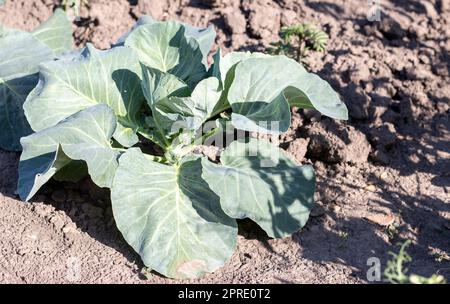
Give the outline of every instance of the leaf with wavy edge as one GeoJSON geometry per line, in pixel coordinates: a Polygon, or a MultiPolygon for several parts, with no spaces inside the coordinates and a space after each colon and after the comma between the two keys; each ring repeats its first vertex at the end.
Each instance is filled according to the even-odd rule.
{"type": "Polygon", "coordinates": [[[270,55],[254,52],[232,52],[228,53],[222,57],[220,49],[219,49],[213,58],[215,60],[211,66],[210,71],[211,74],[219,79],[224,87],[229,87],[234,79],[234,69],[238,63],[239,63],[250,58],[266,58],[270,57],[270,55]]]}
{"type": "Polygon", "coordinates": [[[2,131],[0,134],[0,147],[8,150],[21,151],[20,137],[30,134],[32,131],[25,117],[23,110],[23,104],[31,90],[35,87],[38,81],[38,66],[40,63],[53,60],[55,56],[64,51],[70,50],[72,46],[72,33],[71,24],[67,19],[65,13],[60,10],[56,10],[53,16],[52,16],[31,33],[6,28],[0,25],[0,127],[2,131]]]}
{"type": "Polygon", "coordinates": [[[288,89],[285,94],[291,106],[312,107],[318,110],[324,115],[338,119],[348,119],[348,114],[346,106],[340,99],[338,95],[331,87],[328,83],[315,74],[309,73],[297,62],[284,56],[266,56],[262,58],[250,58],[243,61],[236,66],[234,79],[230,86],[227,97],[229,102],[232,106],[237,103],[241,104],[247,102],[270,102],[282,92],[288,89]]]}
{"type": "Polygon", "coordinates": [[[265,133],[271,133],[275,134],[287,131],[290,125],[291,116],[290,111],[290,106],[282,92],[272,99],[264,100],[256,100],[230,101],[229,93],[236,76],[236,69],[241,63],[251,58],[259,58],[264,59],[271,58],[270,56],[262,53],[238,52],[231,52],[222,58],[216,57],[219,72],[215,76],[220,78],[224,89],[220,100],[214,112],[220,112],[221,108],[225,108],[230,105],[232,109],[232,122],[235,127],[242,130],[265,133]]]}
{"type": "Polygon", "coordinates": [[[29,93],[36,85],[38,81],[38,65],[42,62],[48,61],[54,58],[53,52],[45,45],[28,33],[24,32],[0,27],[0,130],[0,147],[7,150],[21,151],[20,137],[30,134],[32,131],[25,117],[22,107],[29,93]]]}
{"type": "Polygon", "coordinates": [[[18,193],[23,200],[28,201],[39,189],[46,182],[60,169],[67,165],[72,160],[81,160],[87,163],[88,171],[94,183],[101,187],[110,187],[116,169],[119,152],[111,147],[110,141],[115,129],[117,121],[113,111],[106,105],[101,104],[83,110],[63,120],[56,125],[40,131],[21,139],[23,149],[19,164],[19,172],[18,193]]]}
{"type": "Polygon", "coordinates": [[[118,133],[113,136],[121,145],[130,146],[138,141],[135,131],[139,126],[139,110],[144,100],[140,85],[141,70],[137,55],[130,49],[123,47],[119,47],[106,51],[96,50],[92,45],[88,45],[78,59],[62,60],[41,65],[39,84],[30,94],[24,104],[25,114],[33,130],[38,131],[56,124],[65,118],[79,111],[97,104],[103,103],[109,105],[118,117],[118,121],[121,127],[117,128],[118,133]],[[42,113],[47,113],[43,117],[42,113]]]}
{"type": "Polygon", "coordinates": [[[290,106],[283,92],[282,92],[269,103],[263,102],[255,102],[233,103],[232,106],[233,111],[231,115],[231,121],[234,127],[238,129],[254,132],[277,134],[285,132],[290,128],[291,116],[290,106]]]}
{"type": "Polygon", "coordinates": [[[222,208],[227,215],[234,218],[250,218],[263,228],[270,237],[285,237],[303,227],[307,221],[313,202],[313,197],[315,189],[315,175],[311,166],[298,166],[285,156],[279,148],[265,140],[249,139],[248,143],[241,141],[235,141],[221,153],[221,166],[202,159],[203,172],[202,177],[219,197],[222,208]]]}
{"type": "Polygon", "coordinates": [[[206,74],[206,70],[203,64],[203,55],[197,41],[190,37],[185,37],[185,27],[180,23],[169,21],[142,25],[133,30],[126,39],[125,46],[135,49],[141,62],[151,68],[159,70],[163,72],[172,74],[185,82],[191,87],[195,86],[206,74]]]}
{"type": "Polygon", "coordinates": [[[65,12],[61,9],[56,9],[54,13],[51,17],[32,32],[32,35],[40,41],[50,47],[54,52],[56,56],[64,52],[72,50],[73,41],[72,36],[72,25],[67,16],[65,12]]]}
{"type": "Polygon", "coordinates": [[[241,52],[231,52],[222,57],[220,48],[213,57],[214,61],[210,68],[208,72],[209,75],[218,78],[220,82],[220,87],[222,90],[222,95],[213,112],[214,114],[218,114],[231,106],[228,101],[228,92],[233,81],[235,77],[235,69],[238,63],[250,58],[263,58],[269,56],[261,53],[241,52]]]}
{"type": "Polygon", "coordinates": [[[183,25],[185,28],[185,35],[188,39],[191,37],[196,40],[199,45],[201,51],[203,55],[203,59],[202,61],[205,67],[208,68],[208,64],[207,59],[210,52],[214,43],[216,37],[216,33],[213,26],[211,25],[206,28],[199,28],[183,23],[183,25]]]}
{"type": "Polygon", "coordinates": [[[141,257],[145,265],[170,278],[192,278],[201,276],[218,268],[231,256],[236,246],[237,228],[235,221],[224,214],[220,208],[219,199],[201,178],[201,158],[186,158],[177,166],[168,166],[153,161],[138,149],[129,149],[120,159],[118,169],[115,176],[111,193],[113,212],[117,226],[127,241],[141,257]]]}
{"type": "Polygon", "coordinates": [[[142,83],[142,88],[143,92],[148,104],[152,108],[157,103],[162,100],[173,96],[182,97],[186,97],[190,95],[190,90],[187,84],[183,81],[177,77],[171,74],[167,73],[142,65],[143,78],[142,83]]]}
{"type": "MultiPolygon", "coordinates": [[[[205,28],[201,28],[195,27],[185,23],[180,23],[185,29],[184,35],[188,38],[192,38],[196,40],[199,45],[201,51],[203,56],[203,60],[202,61],[207,69],[207,58],[210,51],[214,42],[216,37],[216,33],[212,25],[205,28]]],[[[135,24],[130,31],[126,33],[120,38],[116,44],[117,47],[124,44],[130,33],[140,26],[148,24],[163,23],[153,19],[152,17],[147,15],[143,15],[137,20],[135,24]]]]}
{"type": "Polygon", "coordinates": [[[174,96],[163,99],[153,105],[153,117],[166,135],[171,135],[178,132],[181,129],[195,131],[209,118],[214,108],[220,97],[219,83],[216,77],[211,77],[200,81],[189,97],[180,97],[174,96]]]}
{"type": "Polygon", "coordinates": [[[167,138],[179,132],[180,129],[195,131],[210,117],[220,97],[221,93],[218,79],[214,77],[210,77],[200,81],[191,93],[188,87],[182,80],[171,74],[143,66],[143,78],[142,85],[143,91],[149,105],[152,110],[152,116],[147,119],[149,130],[152,138],[167,138]]]}

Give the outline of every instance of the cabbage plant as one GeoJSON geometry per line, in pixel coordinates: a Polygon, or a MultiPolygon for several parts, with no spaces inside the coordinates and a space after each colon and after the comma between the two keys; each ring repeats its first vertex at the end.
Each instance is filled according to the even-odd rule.
{"type": "Polygon", "coordinates": [[[145,16],[109,50],[99,50],[91,45],[76,53],[40,65],[38,84],[28,96],[23,107],[26,118],[34,133],[21,139],[23,151],[20,159],[18,193],[27,202],[51,178],[75,182],[87,174],[98,187],[110,188],[114,219],[124,238],[140,256],[147,267],[171,278],[194,278],[216,270],[232,255],[236,247],[237,233],[236,219],[251,218],[271,237],[278,238],[288,236],[305,225],[313,203],[315,176],[311,166],[300,166],[290,159],[276,146],[265,140],[241,136],[221,148],[220,161],[213,161],[196,151],[198,147],[207,143],[218,143],[224,134],[234,136],[234,131],[229,132],[230,125],[241,134],[267,133],[275,137],[289,128],[291,120],[291,107],[313,108],[330,117],[347,119],[347,109],[331,86],[318,76],[308,72],[297,62],[286,57],[244,52],[232,52],[222,56],[219,50],[214,56],[212,65],[208,65],[208,57],[215,38],[214,28],[199,29],[179,22],[157,22],[145,16]]]}

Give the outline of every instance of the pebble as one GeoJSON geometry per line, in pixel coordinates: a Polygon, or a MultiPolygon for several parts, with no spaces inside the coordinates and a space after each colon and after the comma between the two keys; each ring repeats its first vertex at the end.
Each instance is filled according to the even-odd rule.
{"type": "Polygon", "coordinates": [[[368,184],[365,188],[365,190],[373,192],[376,192],[377,189],[375,185],[371,184],[369,186],[368,184]]]}
{"type": "Polygon", "coordinates": [[[333,211],[337,212],[341,211],[342,208],[340,206],[336,205],[332,205],[331,208],[333,211]]]}
{"type": "Polygon", "coordinates": [[[364,218],[366,218],[366,219],[381,226],[388,226],[394,223],[395,219],[395,216],[391,214],[375,213],[374,214],[370,214],[364,218]]]}
{"type": "Polygon", "coordinates": [[[65,234],[74,233],[78,232],[77,231],[76,227],[74,223],[70,223],[66,224],[62,229],[62,232],[65,234]]]}
{"type": "Polygon", "coordinates": [[[242,34],[246,32],[246,25],[247,27],[245,16],[240,13],[240,11],[236,11],[236,10],[231,9],[224,12],[224,16],[225,22],[233,34],[242,34]]]}

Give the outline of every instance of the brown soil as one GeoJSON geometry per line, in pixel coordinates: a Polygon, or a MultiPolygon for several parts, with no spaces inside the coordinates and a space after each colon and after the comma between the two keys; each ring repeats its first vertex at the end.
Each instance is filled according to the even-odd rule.
{"type": "MultiPolygon", "coordinates": [[[[450,2],[442,0],[412,0],[382,1],[381,22],[368,22],[366,2],[358,0],[333,1],[257,0],[142,0],[136,1],[114,0],[91,0],[89,7],[82,10],[81,19],[74,24],[76,44],[82,45],[89,41],[101,48],[106,48],[124,33],[141,14],[149,14],[159,20],[176,19],[200,26],[214,23],[218,32],[217,44],[225,50],[262,50],[277,37],[280,26],[300,22],[310,22],[323,28],[331,36],[327,52],[311,54],[308,60],[310,69],[329,81],[349,107],[351,119],[347,122],[339,122],[320,117],[312,111],[294,111],[292,128],[283,136],[282,147],[300,162],[314,164],[318,177],[316,204],[307,226],[289,239],[268,240],[253,223],[241,222],[238,250],[224,267],[195,282],[258,282],[365,283],[368,257],[379,257],[385,267],[389,251],[396,250],[396,243],[410,238],[413,242],[408,251],[414,260],[409,266],[411,272],[427,276],[437,271],[450,280],[450,128],[449,115],[450,93],[450,2]],[[394,221],[398,231],[390,236],[385,226],[394,221]]],[[[175,282],[153,273],[143,276],[141,260],[124,241],[114,224],[107,192],[95,188],[87,180],[80,186],[53,183],[44,188],[33,203],[20,202],[14,193],[17,176],[18,154],[0,151],[0,282],[56,283],[77,282],[91,283],[108,282],[142,283],[175,282]]],[[[6,4],[0,8],[0,22],[8,26],[30,30],[49,16],[55,5],[53,0],[6,0],[6,4]]]]}

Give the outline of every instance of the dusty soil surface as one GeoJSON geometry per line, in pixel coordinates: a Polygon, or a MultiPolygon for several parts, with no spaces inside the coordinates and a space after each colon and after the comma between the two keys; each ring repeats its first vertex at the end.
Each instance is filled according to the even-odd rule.
{"type": "MultiPolygon", "coordinates": [[[[313,53],[308,60],[310,69],[329,81],[340,94],[349,108],[350,121],[337,122],[308,111],[293,111],[293,127],[282,138],[281,146],[299,162],[314,164],[318,178],[316,204],[307,226],[290,238],[275,240],[267,239],[250,221],[241,223],[238,249],[226,265],[218,271],[194,282],[274,283],[367,283],[368,257],[379,257],[383,269],[388,258],[388,251],[397,251],[396,244],[407,239],[414,241],[408,250],[414,261],[409,265],[411,272],[427,276],[437,271],[450,281],[450,128],[449,115],[450,93],[450,2],[442,0],[413,0],[381,1],[381,22],[368,22],[367,13],[370,9],[366,1],[354,0],[335,1],[289,0],[134,0],[91,0],[88,8],[81,9],[81,19],[74,23],[76,45],[82,45],[89,41],[101,48],[106,48],[126,31],[141,14],[149,14],[158,20],[176,19],[200,26],[214,24],[218,32],[217,44],[226,51],[237,50],[262,50],[276,39],[281,26],[299,22],[310,22],[323,28],[331,37],[326,53],[313,53]]],[[[134,283],[175,282],[153,273],[142,274],[143,266],[139,258],[121,237],[112,218],[108,194],[85,180],[81,185],[50,183],[30,204],[22,203],[14,193],[17,179],[18,154],[0,151],[0,282],[81,283],[119,282],[134,283]]],[[[53,0],[6,0],[6,4],[0,8],[0,22],[8,26],[30,30],[50,15],[55,6],[53,0]]]]}

